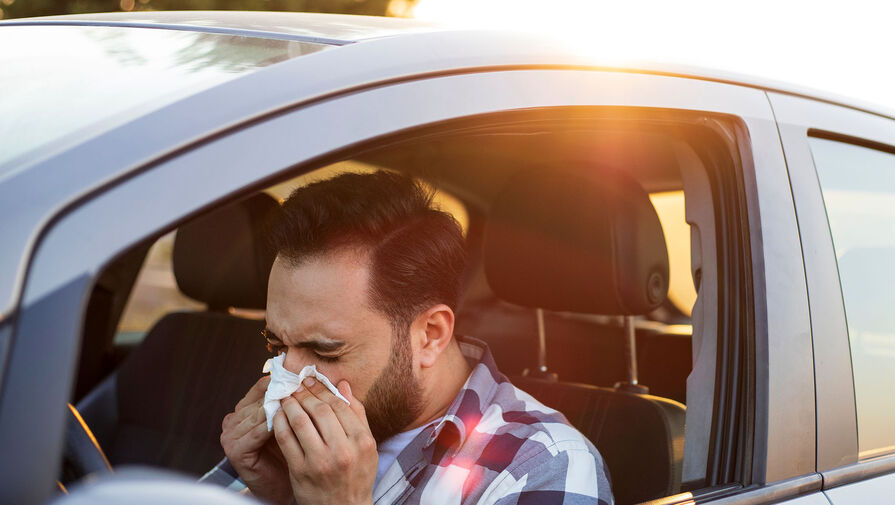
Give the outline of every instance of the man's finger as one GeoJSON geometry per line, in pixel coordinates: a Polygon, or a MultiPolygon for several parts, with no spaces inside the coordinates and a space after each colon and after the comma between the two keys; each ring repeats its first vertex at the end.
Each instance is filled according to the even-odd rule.
{"type": "Polygon", "coordinates": [[[242,407],[255,402],[263,398],[270,382],[270,376],[263,376],[252,386],[244,397],[236,405],[235,410],[237,411],[242,407]]]}
{"type": "Polygon", "coordinates": [[[291,396],[281,400],[281,406],[292,432],[300,445],[305,454],[323,454],[326,450],[324,442],[314,423],[309,415],[295,397],[291,396]]]}
{"type": "MultiPolygon", "coordinates": [[[[309,391],[313,394],[321,401],[328,404],[336,416],[344,431],[351,438],[370,432],[366,424],[366,420],[359,417],[355,411],[350,408],[349,404],[336,396],[327,388],[318,382],[317,385],[310,387],[309,391]]],[[[339,385],[344,384],[347,386],[347,381],[342,380],[339,385]]],[[[336,388],[347,398],[341,388],[336,388]]]]}
{"type": "MultiPolygon", "coordinates": [[[[263,408],[259,406],[251,415],[246,415],[241,422],[235,425],[227,435],[232,439],[237,439],[243,436],[250,431],[260,425],[264,426],[266,431],[266,416],[263,408]]],[[[246,409],[245,410],[250,411],[250,409],[246,409]]]]}
{"type": "Polygon", "coordinates": [[[273,433],[268,431],[265,423],[252,427],[250,430],[234,440],[233,445],[233,453],[237,454],[241,454],[255,450],[260,447],[270,438],[273,433]]]}
{"type": "Polygon", "coordinates": [[[345,441],[347,437],[347,432],[343,426],[328,402],[319,398],[336,397],[321,383],[311,378],[307,378],[304,382],[304,389],[293,394],[294,398],[298,400],[304,410],[311,418],[325,443],[330,446],[339,444],[345,441]]]}
{"type": "Polygon", "coordinates": [[[245,405],[234,412],[229,421],[229,424],[234,426],[239,424],[248,418],[258,416],[258,410],[263,410],[263,401],[259,399],[259,401],[245,405]]]}
{"type": "Polygon", "coordinates": [[[305,454],[296,437],[284,411],[286,410],[279,410],[274,417],[273,423],[275,439],[288,465],[289,464],[302,464],[305,459],[305,454]]]}
{"type": "Polygon", "coordinates": [[[362,422],[368,432],[369,432],[369,425],[364,406],[359,399],[354,396],[349,384],[346,380],[341,380],[337,387],[344,397],[349,400],[350,404],[349,406],[352,410],[362,422]]]}

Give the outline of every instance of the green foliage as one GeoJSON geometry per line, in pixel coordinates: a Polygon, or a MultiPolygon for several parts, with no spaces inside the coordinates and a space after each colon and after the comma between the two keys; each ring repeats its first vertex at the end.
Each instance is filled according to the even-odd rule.
{"type": "Polygon", "coordinates": [[[372,15],[388,15],[390,0],[0,0],[0,11],[3,19],[68,14],[102,12],[112,12],[126,10],[251,10],[321,12],[372,15]]]}

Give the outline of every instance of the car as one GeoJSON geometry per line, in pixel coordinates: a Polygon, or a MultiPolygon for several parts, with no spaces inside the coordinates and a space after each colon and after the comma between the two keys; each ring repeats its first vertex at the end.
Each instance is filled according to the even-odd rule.
{"type": "Polygon", "coordinates": [[[872,105],[751,77],[657,63],[608,65],[555,41],[518,33],[456,30],[408,20],[340,15],[195,11],[79,15],[0,21],[1,69],[0,231],[0,500],[4,503],[246,503],[251,499],[190,481],[221,459],[220,420],[258,376],[267,353],[261,335],[266,279],[262,229],[270,211],[294,187],[340,171],[394,170],[420,178],[440,192],[440,203],[462,223],[471,259],[456,330],[488,341],[500,368],[520,387],[566,415],[598,447],[610,470],[617,503],[848,504],[885,502],[895,489],[895,397],[891,396],[895,325],[891,261],[895,255],[895,114],[872,105]]]}

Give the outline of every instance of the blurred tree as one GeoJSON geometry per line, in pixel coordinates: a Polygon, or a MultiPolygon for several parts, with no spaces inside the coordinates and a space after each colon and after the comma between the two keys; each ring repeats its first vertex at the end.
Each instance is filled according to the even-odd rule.
{"type": "Polygon", "coordinates": [[[417,0],[0,0],[0,19],[81,13],[152,10],[253,10],[319,12],[354,14],[406,16],[417,0]]]}

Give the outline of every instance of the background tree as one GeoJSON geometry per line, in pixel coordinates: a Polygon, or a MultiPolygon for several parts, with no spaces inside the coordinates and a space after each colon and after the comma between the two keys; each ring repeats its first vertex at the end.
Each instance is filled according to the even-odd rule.
{"type": "Polygon", "coordinates": [[[374,15],[407,16],[416,0],[0,0],[0,19],[54,15],[100,12],[155,10],[257,10],[280,11],[320,12],[374,15]]]}

